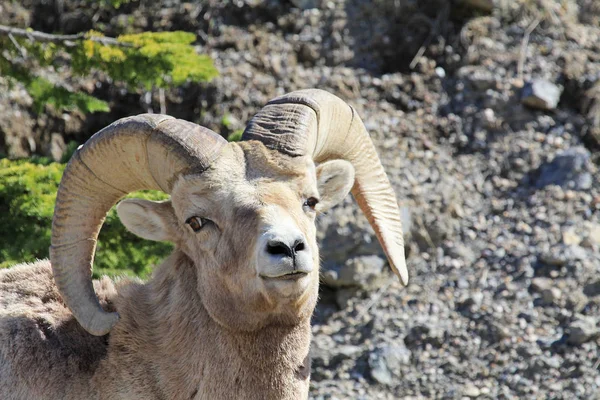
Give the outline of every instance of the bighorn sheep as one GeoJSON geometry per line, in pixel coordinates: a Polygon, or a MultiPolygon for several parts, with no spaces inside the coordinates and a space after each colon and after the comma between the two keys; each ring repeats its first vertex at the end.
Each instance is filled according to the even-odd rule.
{"type": "Polygon", "coordinates": [[[395,195],[365,128],[354,109],[332,94],[316,89],[298,91],[274,99],[252,118],[239,143],[229,143],[207,128],[163,115],[143,115],[119,120],[96,134],[74,154],[66,169],[58,191],[52,230],[50,260],[20,265],[0,272],[0,399],[299,399],[308,397],[310,368],[309,349],[311,338],[310,318],[318,298],[319,260],[314,216],[341,201],[351,191],[374,229],[395,273],[405,285],[407,280],[400,215],[395,195]],[[107,278],[92,282],[91,273],[97,236],[107,212],[122,196],[140,189],[158,189],[172,195],[166,202],[126,199],[117,206],[119,217],[129,230],[145,239],[173,242],[177,247],[147,282],[123,279],[114,283],[107,278]]]}

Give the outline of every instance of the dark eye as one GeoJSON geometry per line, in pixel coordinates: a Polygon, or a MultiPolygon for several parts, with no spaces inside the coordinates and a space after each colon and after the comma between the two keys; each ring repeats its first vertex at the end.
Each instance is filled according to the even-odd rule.
{"type": "Polygon", "coordinates": [[[304,203],[304,206],[308,207],[313,210],[314,210],[315,206],[319,203],[319,200],[317,198],[313,197],[309,197],[304,203]]]}
{"type": "Polygon", "coordinates": [[[211,222],[211,221],[205,218],[194,216],[192,217],[191,217],[186,220],[186,224],[187,224],[191,227],[194,232],[198,232],[199,231],[207,224],[211,222]]]}

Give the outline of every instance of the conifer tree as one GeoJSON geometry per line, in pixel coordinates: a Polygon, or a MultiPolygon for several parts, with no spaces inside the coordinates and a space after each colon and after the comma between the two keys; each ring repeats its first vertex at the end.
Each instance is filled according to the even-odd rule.
{"type": "MultiPolygon", "coordinates": [[[[0,25],[0,76],[8,78],[9,83],[21,82],[34,100],[34,109],[40,113],[47,104],[59,111],[67,109],[78,109],[86,113],[110,110],[107,103],[87,93],[72,91],[67,85],[60,83],[52,83],[35,72],[43,68],[49,68],[64,71],[66,66],[74,76],[86,76],[96,71],[104,72],[112,81],[124,83],[130,91],[141,89],[148,91],[154,88],[167,88],[179,85],[187,81],[200,82],[209,80],[218,74],[209,56],[197,54],[192,44],[197,40],[193,33],[180,31],[168,32],[148,32],[122,35],[115,38],[105,36],[100,32],[93,30],[72,35],[52,34],[0,25]]],[[[129,0],[102,0],[108,4],[117,7],[129,0]]]]}

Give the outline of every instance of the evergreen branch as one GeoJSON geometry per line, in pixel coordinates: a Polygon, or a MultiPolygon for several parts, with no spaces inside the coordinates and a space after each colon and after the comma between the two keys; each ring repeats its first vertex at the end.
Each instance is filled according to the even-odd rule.
{"type": "MultiPolygon", "coordinates": [[[[176,31],[170,32],[146,32],[135,34],[122,35],[116,38],[104,37],[102,33],[93,30],[76,34],[52,34],[0,25],[0,72],[0,76],[6,76],[23,84],[34,100],[34,107],[37,112],[41,112],[47,104],[58,110],[80,109],[85,113],[103,111],[108,111],[108,103],[84,93],[74,92],[59,85],[55,85],[30,72],[33,65],[41,68],[50,67],[58,71],[65,56],[70,61],[69,66],[72,74],[85,76],[96,70],[104,72],[113,80],[125,83],[131,92],[142,88],[149,91],[155,88],[164,89],[183,84],[187,81],[196,82],[206,82],[219,74],[210,57],[197,53],[193,45],[197,37],[191,32],[176,31]],[[22,59],[17,57],[20,52],[22,59]]],[[[161,109],[167,108],[163,92],[159,90],[161,109]]],[[[108,1],[129,1],[127,0],[104,0],[108,1]]]]}
{"type": "Polygon", "coordinates": [[[77,34],[65,35],[60,34],[58,35],[36,31],[23,29],[2,25],[0,25],[0,35],[5,35],[23,37],[29,38],[31,40],[41,42],[57,43],[68,47],[72,47],[76,46],[76,42],[84,40],[90,40],[104,45],[124,47],[134,47],[131,43],[122,42],[110,37],[96,36],[86,36],[87,32],[82,32],[77,34]]]}

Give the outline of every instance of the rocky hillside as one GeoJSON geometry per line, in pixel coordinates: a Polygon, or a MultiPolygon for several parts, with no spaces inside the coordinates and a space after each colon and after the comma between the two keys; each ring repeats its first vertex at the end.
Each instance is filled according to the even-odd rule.
{"type": "MultiPolygon", "coordinates": [[[[72,33],[101,26],[109,35],[142,30],[189,30],[198,34],[198,50],[212,55],[221,75],[209,84],[187,86],[167,93],[167,112],[222,132],[224,136],[243,127],[248,119],[272,97],[300,88],[315,87],[329,90],[351,103],[365,121],[404,209],[411,284],[405,289],[390,275],[376,240],[351,199],[320,220],[324,263],[322,300],[315,316],[311,397],[315,399],[480,398],[498,399],[597,398],[600,388],[600,173],[600,3],[595,0],[407,0],[310,0],[164,1],[161,7],[151,2],[131,2],[114,11],[83,0],[52,2],[25,0],[0,6],[0,22],[42,30],[72,33]]],[[[42,153],[59,159],[65,142],[84,139],[117,118],[157,107],[158,99],[129,94],[100,76],[70,79],[69,84],[88,91],[112,103],[109,114],[33,114],[27,94],[17,87],[0,90],[0,152],[17,158],[42,153]]]]}

